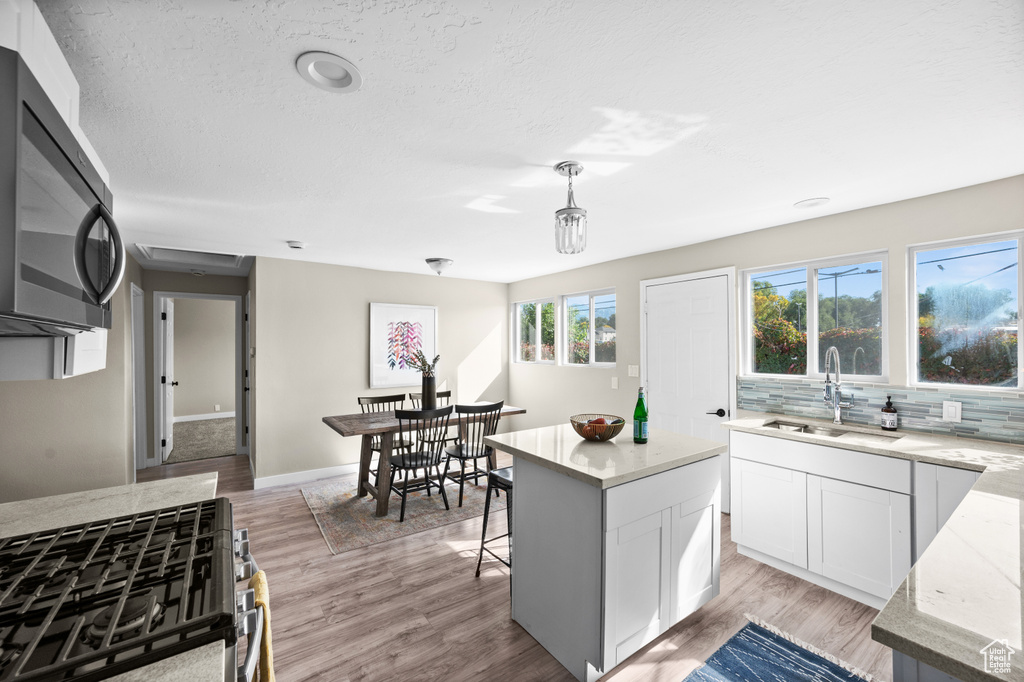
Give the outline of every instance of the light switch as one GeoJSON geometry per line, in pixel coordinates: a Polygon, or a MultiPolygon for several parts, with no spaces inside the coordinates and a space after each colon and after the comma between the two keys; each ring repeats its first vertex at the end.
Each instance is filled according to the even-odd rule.
{"type": "Polygon", "coordinates": [[[960,423],[962,414],[962,403],[955,401],[943,401],[943,422],[949,422],[960,423]]]}
{"type": "Polygon", "coordinates": [[[628,377],[639,377],[639,365],[628,365],[628,377]]]}
{"type": "Polygon", "coordinates": [[[611,388],[614,389],[618,389],[618,377],[616,376],[612,376],[611,379],[611,388]]]}

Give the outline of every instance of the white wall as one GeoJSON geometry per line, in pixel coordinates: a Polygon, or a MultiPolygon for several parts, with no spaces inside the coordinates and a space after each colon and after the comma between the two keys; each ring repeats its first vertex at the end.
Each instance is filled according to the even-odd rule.
{"type": "Polygon", "coordinates": [[[517,427],[549,425],[566,421],[571,414],[582,412],[608,412],[626,417],[631,416],[639,380],[627,376],[627,364],[640,365],[640,280],[733,266],[742,269],[883,249],[889,250],[889,281],[888,310],[890,382],[898,386],[907,384],[907,282],[906,249],[908,245],[946,239],[1024,229],[1024,175],[919,198],[770,228],[754,232],[517,282],[509,286],[509,302],[522,301],[614,286],[617,300],[617,363],[614,369],[530,365],[511,363],[509,373],[509,401],[530,411],[517,422],[517,427]],[[610,389],[611,376],[619,377],[619,390],[610,389]]]}
{"type": "Polygon", "coordinates": [[[438,387],[452,388],[456,402],[508,399],[508,328],[507,285],[454,279],[431,274],[417,275],[258,257],[255,266],[255,366],[255,466],[257,479],[358,462],[360,439],[343,438],[321,422],[324,416],[358,413],[357,396],[416,392],[419,388],[369,389],[369,303],[376,302],[439,306],[438,387]]]}
{"type": "Polygon", "coordinates": [[[235,305],[234,301],[184,298],[176,298],[174,304],[174,380],[179,383],[174,392],[174,417],[215,413],[218,404],[221,412],[233,412],[235,408],[235,362],[236,352],[235,305]]]}

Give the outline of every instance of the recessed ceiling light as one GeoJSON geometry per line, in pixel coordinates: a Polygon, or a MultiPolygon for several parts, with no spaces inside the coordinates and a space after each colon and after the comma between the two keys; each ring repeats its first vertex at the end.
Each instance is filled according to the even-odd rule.
{"type": "Polygon", "coordinates": [[[301,55],[296,62],[296,68],[301,77],[316,87],[329,92],[342,93],[355,92],[360,88],[362,81],[361,74],[356,66],[342,57],[327,52],[308,52],[301,55]]]}
{"type": "Polygon", "coordinates": [[[826,204],[831,200],[827,197],[817,197],[815,198],[811,198],[800,201],[794,204],[794,207],[799,208],[811,208],[821,206],[826,204]]]}
{"type": "Polygon", "coordinates": [[[303,249],[308,245],[304,242],[295,240],[290,240],[286,242],[289,248],[299,250],[303,249]]]}

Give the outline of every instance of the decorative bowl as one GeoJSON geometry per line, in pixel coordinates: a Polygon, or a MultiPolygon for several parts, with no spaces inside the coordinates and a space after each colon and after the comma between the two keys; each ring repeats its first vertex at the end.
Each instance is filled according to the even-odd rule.
{"type": "Polygon", "coordinates": [[[625,425],[625,420],[615,415],[605,414],[579,414],[571,416],[570,422],[575,431],[582,437],[589,441],[607,441],[618,435],[625,425]],[[598,419],[603,419],[608,423],[590,423],[598,419]]]}

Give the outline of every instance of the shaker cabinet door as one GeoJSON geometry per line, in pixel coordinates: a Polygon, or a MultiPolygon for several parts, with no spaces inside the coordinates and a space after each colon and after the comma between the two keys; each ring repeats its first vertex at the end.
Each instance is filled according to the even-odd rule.
{"type": "Polygon", "coordinates": [[[809,475],[807,480],[808,538],[808,567],[811,571],[887,600],[910,571],[911,563],[910,496],[866,486],[809,475]]]}
{"type": "Polygon", "coordinates": [[[671,509],[666,509],[606,532],[606,568],[605,601],[607,630],[605,634],[606,657],[614,650],[613,665],[617,664],[655,638],[671,625],[670,602],[671,509]]]}
{"type": "Polygon", "coordinates": [[[732,457],[732,540],[738,544],[807,569],[807,524],[806,489],[808,477],[806,473],[740,459],[732,457]]]}

